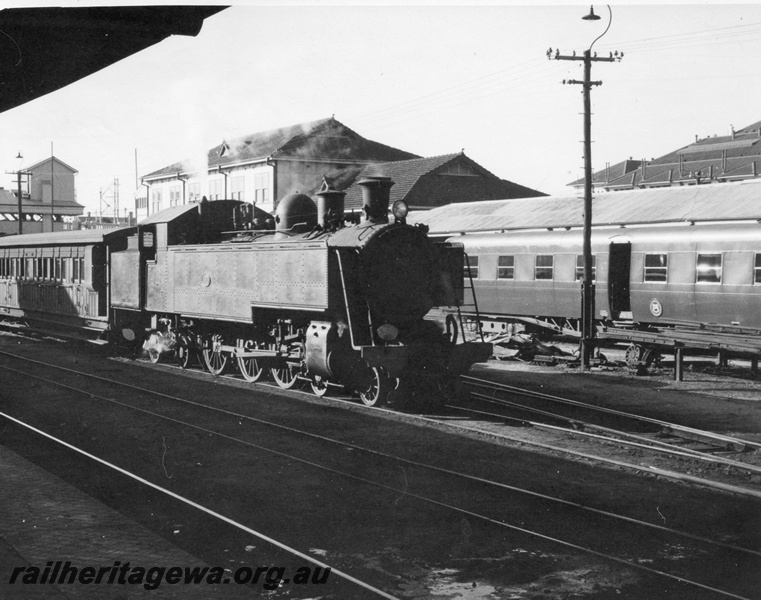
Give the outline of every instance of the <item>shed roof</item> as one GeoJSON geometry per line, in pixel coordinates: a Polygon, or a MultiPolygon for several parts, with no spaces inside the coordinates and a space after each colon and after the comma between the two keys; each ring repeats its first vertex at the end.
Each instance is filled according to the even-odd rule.
{"type": "Polygon", "coordinates": [[[462,152],[445,155],[381,163],[355,167],[328,176],[335,189],[346,190],[345,206],[347,211],[362,207],[362,192],[355,182],[365,177],[378,176],[388,176],[394,183],[390,191],[390,203],[401,199],[414,206],[438,206],[442,204],[470,197],[489,199],[545,195],[540,192],[499,178],[467,156],[462,152]],[[481,177],[468,177],[448,176],[435,179],[427,176],[439,173],[450,163],[462,163],[470,168],[481,177]],[[425,178],[425,185],[420,184],[425,178]]]}
{"type": "MultiPolygon", "coordinates": [[[[761,182],[754,180],[743,182],[596,193],[593,197],[592,218],[593,226],[646,224],[651,223],[675,223],[695,221],[736,221],[761,219],[761,182]]],[[[569,227],[583,227],[583,198],[576,196],[549,196],[543,197],[461,203],[453,203],[430,211],[411,213],[408,221],[426,223],[432,234],[569,227]]]]}

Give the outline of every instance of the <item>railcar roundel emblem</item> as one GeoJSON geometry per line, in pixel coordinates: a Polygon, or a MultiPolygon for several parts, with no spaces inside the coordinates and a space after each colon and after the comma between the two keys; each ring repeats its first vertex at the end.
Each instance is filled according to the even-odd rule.
{"type": "Polygon", "coordinates": [[[662,305],[658,299],[652,299],[649,306],[651,312],[653,316],[658,317],[662,316],[663,309],[662,305]]]}
{"type": "Polygon", "coordinates": [[[209,287],[211,283],[211,278],[209,274],[204,274],[201,279],[201,283],[203,287],[209,287]]]}

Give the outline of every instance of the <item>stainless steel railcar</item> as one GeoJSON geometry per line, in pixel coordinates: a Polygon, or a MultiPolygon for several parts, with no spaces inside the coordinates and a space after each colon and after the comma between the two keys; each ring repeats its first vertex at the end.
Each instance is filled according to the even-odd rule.
{"type": "Polygon", "coordinates": [[[459,304],[462,294],[462,247],[450,244],[433,244],[422,227],[388,222],[389,180],[383,177],[361,181],[365,191],[364,216],[359,224],[344,227],[343,193],[326,188],[319,194],[318,207],[308,196],[297,194],[285,198],[278,207],[274,232],[265,227],[266,215],[255,214],[247,221],[235,217],[245,204],[226,200],[166,210],[139,224],[126,249],[113,255],[112,300],[115,327],[134,337],[147,328],[151,331],[147,345],[154,359],[172,352],[184,367],[197,355],[211,373],[221,374],[235,361],[242,376],[253,382],[269,371],[280,386],[288,389],[300,380],[308,380],[319,395],[335,384],[357,391],[366,404],[372,405],[390,398],[432,392],[449,383],[475,360],[487,358],[490,346],[479,344],[457,344],[423,316],[434,306],[459,304]]]}
{"type": "MultiPolygon", "coordinates": [[[[667,324],[674,321],[727,324],[761,329],[761,223],[727,223],[666,226],[656,225],[592,230],[596,314],[601,322],[631,324],[667,324]]],[[[472,268],[479,307],[487,330],[507,331],[511,322],[521,322],[573,335],[578,333],[582,269],[582,230],[554,230],[538,232],[515,232],[455,236],[448,241],[463,244],[472,268]]]]}

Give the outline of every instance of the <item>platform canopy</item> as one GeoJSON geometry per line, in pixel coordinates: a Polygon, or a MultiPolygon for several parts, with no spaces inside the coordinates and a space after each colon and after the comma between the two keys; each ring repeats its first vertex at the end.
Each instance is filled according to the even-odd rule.
{"type": "Polygon", "coordinates": [[[0,38],[0,113],[59,89],[174,35],[195,36],[200,32],[204,19],[226,8],[222,6],[138,6],[51,8],[11,8],[0,11],[1,34],[0,38]]]}

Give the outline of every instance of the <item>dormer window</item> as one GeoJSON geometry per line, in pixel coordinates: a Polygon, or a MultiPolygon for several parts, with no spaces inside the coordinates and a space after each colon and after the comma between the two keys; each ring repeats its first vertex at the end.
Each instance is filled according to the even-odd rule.
{"type": "Polygon", "coordinates": [[[476,177],[478,176],[470,165],[459,162],[455,162],[447,165],[441,174],[445,175],[464,176],[469,176],[476,177]]]}

